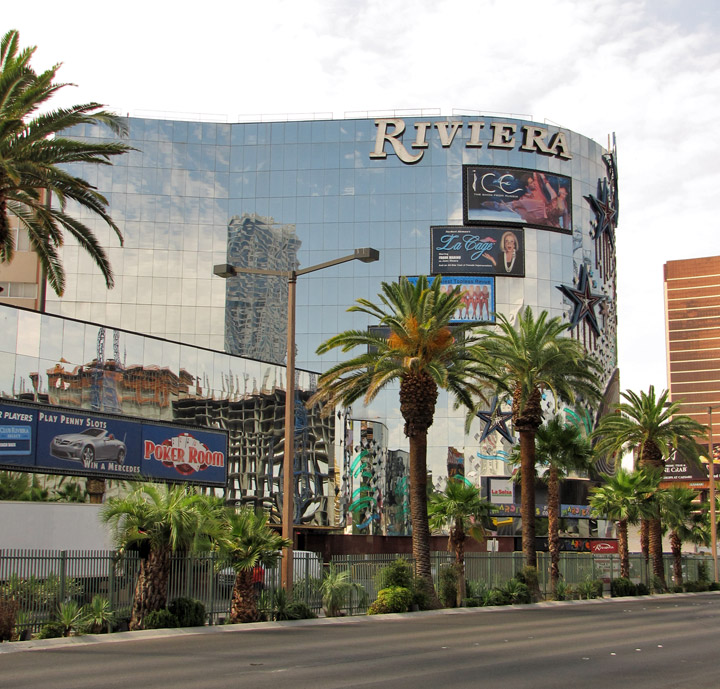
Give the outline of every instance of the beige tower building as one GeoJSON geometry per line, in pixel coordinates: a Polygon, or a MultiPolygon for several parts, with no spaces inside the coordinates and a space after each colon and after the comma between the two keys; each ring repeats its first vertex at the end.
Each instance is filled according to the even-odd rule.
{"type": "MultiPolygon", "coordinates": [[[[720,405],[720,256],[670,261],[664,265],[667,367],[671,400],[682,402],[682,412],[704,424],[708,424],[708,407],[720,405]]],[[[720,408],[714,412],[714,426],[720,429],[720,408]]]]}

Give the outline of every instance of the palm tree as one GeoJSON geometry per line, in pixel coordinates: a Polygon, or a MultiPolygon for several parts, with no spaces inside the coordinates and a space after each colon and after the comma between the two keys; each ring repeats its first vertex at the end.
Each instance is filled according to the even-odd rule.
{"type": "Polygon", "coordinates": [[[536,319],[528,306],[519,317],[516,327],[505,316],[498,314],[496,328],[485,328],[479,331],[483,339],[475,349],[478,357],[491,373],[498,393],[512,395],[513,424],[520,441],[522,543],[525,566],[537,567],[535,539],[535,494],[534,490],[536,457],[535,436],[543,421],[542,400],[546,393],[551,393],[556,403],[560,401],[571,403],[581,399],[590,404],[599,398],[597,373],[601,370],[599,364],[587,354],[582,343],[566,336],[570,326],[562,323],[559,317],[549,318],[547,312],[542,312],[536,319]]]}
{"type": "Polygon", "coordinates": [[[468,535],[480,542],[485,541],[486,533],[483,522],[490,514],[490,503],[480,497],[478,489],[459,477],[450,477],[443,492],[430,494],[428,507],[430,525],[433,530],[449,529],[448,550],[454,552],[458,575],[457,596],[457,604],[460,608],[465,592],[465,540],[468,535]]]}
{"type": "Polygon", "coordinates": [[[474,356],[472,346],[478,339],[466,333],[470,325],[460,325],[451,330],[449,324],[462,303],[461,289],[456,287],[448,292],[441,291],[441,276],[436,277],[430,285],[426,277],[420,276],[415,284],[402,277],[397,283],[382,283],[381,306],[362,298],[347,310],[368,314],[391,332],[387,338],[367,331],[353,330],[338,334],[321,345],[316,352],[322,354],[339,347],[345,353],[357,346],[367,346],[367,352],[337,364],[320,377],[318,391],[308,403],[325,402],[328,414],[337,405],[349,406],[362,397],[367,405],[390,383],[399,382],[400,411],[405,421],[404,432],[409,441],[410,495],[413,553],[417,575],[422,579],[432,600],[437,604],[431,572],[430,553],[430,536],[427,511],[427,432],[433,421],[439,387],[448,390],[459,403],[471,408],[474,398],[482,395],[483,372],[474,356]]]}
{"type": "Polygon", "coordinates": [[[111,498],[102,508],[101,519],[113,527],[115,543],[121,551],[139,551],[140,567],[136,583],[130,623],[130,630],[142,629],[147,613],[161,609],[166,605],[171,552],[190,551],[209,546],[210,537],[217,534],[220,522],[221,503],[219,499],[191,493],[186,487],[175,486],[164,490],[151,484],[140,487],[124,497],[111,498]]]}
{"type": "Polygon", "coordinates": [[[16,244],[10,228],[9,215],[16,216],[20,229],[28,233],[32,249],[37,255],[51,287],[59,296],[64,292],[65,277],[58,250],[63,244],[65,231],[75,237],[81,247],[87,251],[100,269],[109,288],[113,286],[113,274],[105,252],[88,226],[66,213],[67,200],[72,201],[101,218],[113,229],[122,243],[122,234],[107,212],[107,200],[88,182],[62,168],[71,163],[111,164],[110,158],[133,149],[119,142],[75,141],[60,136],[62,131],[79,124],[103,124],[116,134],[125,135],[126,127],[117,116],[104,110],[95,102],[36,114],[60,90],[68,84],[54,82],[59,64],[37,75],[29,63],[36,48],[19,49],[19,33],[11,29],[0,40],[0,262],[11,261],[16,244]],[[60,207],[52,207],[46,193],[54,197],[60,207]]]}
{"type": "Polygon", "coordinates": [[[703,543],[704,539],[697,528],[693,528],[693,514],[697,508],[694,502],[697,497],[697,492],[679,485],[674,487],[658,490],[655,495],[658,505],[660,518],[663,525],[669,532],[669,536],[673,558],[673,578],[676,585],[682,586],[683,582],[682,567],[682,542],[688,540],[703,543]]]}
{"type": "Polygon", "coordinates": [[[536,436],[536,464],[547,468],[545,478],[548,488],[548,546],[551,564],[550,569],[551,589],[554,596],[560,576],[559,564],[560,556],[559,527],[560,505],[560,481],[571,471],[581,471],[589,469],[593,462],[594,455],[590,441],[578,426],[564,423],[560,418],[556,417],[538,428],[536,436]]]}
{"type": "Polygon", "coordinates": [[[230,617],[231,623],[252,622],[258,621],[257,598],[253,577],[253,570],[257,567],[274,567],[279,559],[281,549],[289,546],[290,542],[269,527],[267,515],[260,511],[254,511],[250,508],[244,508],[237,512],[231,510],[227,513],[223,532],[218,541],[220,552],[229,558],[231,566],[236,574],[232,594],[230,617]]]}
{"type": "Polygon", "coordinates": [[[604,485],[592,489],[589,501],[593,514],[598,517],[617,520],[618,546],[620,559],[621,577],[630,578],[628,539],[628,525],[637,523],[640,519],[651,516],[655,511],[651,503],[653,494],[657,490],[658,480],[657,475],[643,471],[628,472],[619,467],[614,475],[603,475],[604,485]]]}
{"type": "MultiPolygon", "coordinates": [[[[678,451],[690,459],[699,457],[702,450],[695,439],[705,434],[707,428],[686,415],[679,414],[680,403],[668,401],[669,393],[666,389],[656,398],[654,386],[650,386],[649,391],[638,394],[632,391],[627,391],[620,394],[626,401],[614,406],[614,411],[601,419],[593,435],[597,440],[596,451],[613,455],[633,451],[635,455],[637,468],[655,470],[659,475],[663,472],[666,458],[674,451],[678,451]]],[[[664,567],[662,557],[662,531],[659,517],[649,518],[649,549],[653,564],[653,575],[664,584],[664,567]]]]}

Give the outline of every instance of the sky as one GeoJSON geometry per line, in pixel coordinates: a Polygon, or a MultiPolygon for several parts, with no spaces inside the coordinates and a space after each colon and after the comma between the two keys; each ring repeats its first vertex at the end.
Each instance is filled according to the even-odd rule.
{"type": "Polygon", "coordinates": [[[56,105],[96,101],[133,116],[198,117],[231,122],[254,115],[298,114],[361,115],[407,109],[434,108],[449,116],[456,109],[518,116],[561,125],[606,145],[610,134],[617,137],[620,203],[617,243],[620,387],[635,390],[667,387],[662,266],[666,261],[720,254],[717,212],[720,202],[720,135],[714,131],[720,110],[720,3],[715,0],[383,0],[280,0],[186,3],[127,1],[119,4],[79,1],[64,4],[39,0],[32,3],[13,3],[3,11],[3,30],[19,29],[22,46],[38,46],[32,62],[37,71],[62,61],[59,80],[78,85],[59,92],[56,105]]]}

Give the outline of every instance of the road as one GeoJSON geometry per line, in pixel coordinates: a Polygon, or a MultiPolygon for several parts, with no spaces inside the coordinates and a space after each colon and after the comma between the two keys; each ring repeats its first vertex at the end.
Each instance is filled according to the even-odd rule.
{"type": "Polygon", "coordinates": [[[209,628],[198,634],[180,630],[113,635],[96,644],[91,637],[40,643],[41,648],[20,653],[21,644],[3,644],[0,648],[0,685],[4,688],[107,689],[149,686],[155,689],[338,689],[388,687],[395,689],[453,688],[512,689],[553,689],[557,688],[612,689],[718,689],[720,685],[720,637],[720,593],[706,593],[486,609],[475,609],[258,625],[209,628]]]}

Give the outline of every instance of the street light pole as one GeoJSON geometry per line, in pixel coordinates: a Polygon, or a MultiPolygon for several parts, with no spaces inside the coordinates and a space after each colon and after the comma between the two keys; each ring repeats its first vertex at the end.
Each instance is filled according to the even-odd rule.
{"type": "Polygon", "coordinates": [[[379,251],[372,248],[355,249],[353,254],[297,270],[277,270],[239,267],[229,264],[219,264],[214,266],[214,274],[223,278],[235,277],[239,274],[247,274],[277,276],[286,278],[288,282],[288,301],[286,379],[286,391],[284,433],[283,497],[282,516],[282,536],[291,543],[284,551],[281,564],[281,579],[283,588],[291,594],[293,583],[294,511],[294,469],[295,449],[294,445],[295,423],[295,340],[296,318],[296,285],[298,276],[321,270],[353,260],[369,263],[379,261],[379,251]]]}
{"type": "Polygon", "coordinates": [[[714,436],[712,414],[713,406],[708,406],[709,430],[709,447],[708,456],[710,515],[711,548],[714,566],[714,582],[718,581],[717,533],[716,510],[715,485],[714,473],[714,436]]]}

